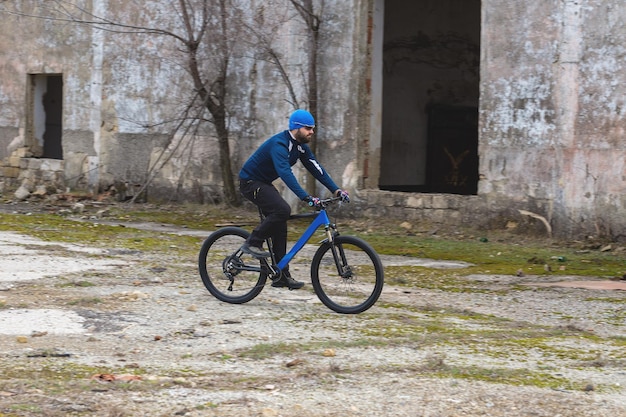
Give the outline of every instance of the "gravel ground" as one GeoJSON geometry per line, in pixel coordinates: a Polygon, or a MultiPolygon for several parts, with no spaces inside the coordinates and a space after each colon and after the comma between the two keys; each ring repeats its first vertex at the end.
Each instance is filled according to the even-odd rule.
{"type": "MultiPolygon", "coordinates": [[[[118,416],[480,416],[626,416],[626,376],[624,292],[533,286],[546,277],[472,276],[464,278],[486,291],[465,293],[386,286],[378,304],[363,314],[352,316],[334,314],[318,301],[309,283],[300,292],[266,287],[258,298],[244,305],[228,305],[215,300],[203,287],[197,273],[195,259],[174,259],[166,254],[129,253],[44,242],[16,234],[0,233],[0,345],[0,416],[52,416],[81,415],[118,416]],[[481,334],[504,324],[514,330],[537,326],[593,333],[597,338],[584,337],[551,338],[545,343],[555,345],[551,355],[532,347],[494,355],[495,346],[480,343],[481,334]],[[486,382],[436,372],[454,367],[542,371],[573,382],[559,389],[499,382],[496,375],[486,382]],[[436,332],[415,324],[435,318],[445,327],[476,330],[471,350],[463,338],[457,343],[436,343],[436,332]],[[560,357],[559,352],[575,348],[597,359],[597,366],[588,366],[589,359],[572,360],[571,355],[560,357]],[[491,320],[462,320],[461,315],[483,314],[491,320]],[[91,286],[67,285],[87,278],[91,286]],[[398,342],[398,333],[406,332],[405,342],[398,342]]],[[[415,259],[410,262],[440,268],[460,268],[464,265],[447,265],[430,260],[415,259]]],[[[406,262],[407,258],[383,257],[384,265],[406,262]]],[[[306,265],[291,271],[306,276],[306,265]]]]}

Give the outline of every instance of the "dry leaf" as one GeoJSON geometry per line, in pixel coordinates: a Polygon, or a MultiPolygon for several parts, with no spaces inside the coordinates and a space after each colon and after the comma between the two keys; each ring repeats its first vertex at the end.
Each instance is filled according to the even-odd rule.
{"type": "Polygon", "coordinates": [[[112,374],[96,374],[91,377],[92,380],[104,381],[107,382],[111,382],[115,380],[115,376],[112,374]]]}
{"type": "Polygon", "coordinates": [[[293,367],[298,365],[304,362],[303,360],[298,358],[291,361],[286,364],[287,367],[293,367]]]}
{"type": "Polygon", "coordinates": [[[322,354],[323,356],[328,357],[332,357],[336,356],[335,350],[330,348],[329,349],[325,349],[322,354]]]}
{"type": "Polygon", "coordinates": [[[92,380],[96,380],[105,382],[122,381],[137,381],[142,379],[139,375],[125,374],[120,375],[106,374],[96,374],[91,377],[92,380]]]}

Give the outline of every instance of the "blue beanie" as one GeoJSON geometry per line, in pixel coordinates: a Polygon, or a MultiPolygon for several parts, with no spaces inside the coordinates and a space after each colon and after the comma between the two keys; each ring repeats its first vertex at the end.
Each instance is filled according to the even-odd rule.
{"type": "Polygon", "coordinates": [[[291,114],[289,120],[289,130],[293,130],[298,129],[302,127],[315,127],[315,122],[314,117],[309,112],[305,110],[300,109],[295,111],[291,114]]]}

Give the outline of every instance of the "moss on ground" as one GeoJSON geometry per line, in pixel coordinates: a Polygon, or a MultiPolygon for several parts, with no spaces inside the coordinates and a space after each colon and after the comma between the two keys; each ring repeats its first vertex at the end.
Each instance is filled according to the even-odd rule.
{"type": "MultiPolygon", "coordinates": [[[[348,350],[392,346],[429,348],[434,352],[439,347],[482,356],[497,364],[511,357],[520,362],[538,360],[544,363],[540,371],[499,366],[457,365],[453,359],[445,356],[432,356],[417,364],[403,364],[403,373],[443,378],[456,378],[558,389],[583,389],[585,383],[557,375],[550,363],[557,361],[579,367],[623,367],[626,360],[624,337],[601,338],[575,328],[539,326],[466,311],[447,308],[418,307],[380,301],[377,306],[387,309],[384,315],[369,314],[356,324],[338,315],[327,315],[337,321],[332,330],[354,332],[349,340],[267,344],[262,343],[221,356],[218,360],[244,359],[263,360],[280,355],[292,355],[298,352],[319,355],[320,351],[331,348],[348,350]],[[602,356],[602,348],[611,348],[612,356],[608,359],[602,356]]],[[[626,274],[625,251],[605,251],[540,239],[519,241],[514,235],[504,239],[481,239],[470,233],[437,237],[424,233],[411,233],[391,223],[359,222],[347,220],[345,226],[338,224],[343,233],[361,236],[381,254],[470,262],[472,266],[452,271],[414,266],[389,266],[385,268],[387,283],[410,288],[421,288],[447,292],[494,293],[494,291],[464,277],[473,274],[532,274],[610,277],[626,274]],[[547,272],[544,265],[550,265],[552,270],[547,272]]],[[[53,213],[17,214],[0,213],[0,229],[28,234],[43,240],[157,253],[167,251],[183,259],[196,259],[202,238],[144,231],[123,227],[120,223],[137,221],[184,226],[192,229],[213,230],[218,224],[231,223],[253,225],[258,221],[254,212],[235,210],[227,211],[213,206],[147,206],[142,210],[131,210],[127,207],[110,209],[107,219],[120,225],[102,224],[95,221],[78,221],[53,213]]],[[[82,380],[102,370],[64,362],[51,365],[1,367],[0,390],[8,379],[42,381],[33,383],[49,393],[55,392],[55,381],[73,379],[82,380]]],[[[70,305],[94,307],[101,303],[102,298],[78,298],[69,300],[70,305]]],[[[247,379],[233,375],[228,379],[236,385],[260,385],[263,378],[247,379]]],[[[67,282],[59,286],[86,287],[94,285],[88,277],[67,282]]],[[[308,223],[301,221],[290,223],[291,237],[302,232],[308,223]]],[[[622,326],[626,313],[616,312],[605,320],[622,326]]],[[[171,369],[169,374],[197,378],[203,377],[184,370],[171,369]]],[[[610,303],[623,303],[622,298],[602,297],[595,300],[610,303]]],[[[512,286],[506,291],[527,291],[526,287],[512,286]]],[[[64,248],[57,248],[57,254],[64,255],[64,248]]],[[[0,308],[6,307],[0,299],[0,308]]],[[[310,317],[312,323],[319,317],[310,317]]]]}

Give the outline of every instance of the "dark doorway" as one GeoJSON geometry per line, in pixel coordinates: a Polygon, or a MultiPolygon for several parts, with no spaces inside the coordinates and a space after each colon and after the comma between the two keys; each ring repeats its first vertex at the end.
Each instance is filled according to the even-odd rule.
{"type": "Polygon", "coordinates": [[[478,171],[478,122],[481,8],[481,0],[384,0],[382,90],[381,164],[379,188],[386,190],[442,193],[473,194],[477,193],[478,171]]]}
{"type": "Polygon", "coordinates": [[[41,157],[53,159],[63,159],[62,138],[63,98],[63,81],[61,75],[36,74],[32,75],[33,95],[33,113],[34,133],[35,139],[42,150],[41,157]]]}

